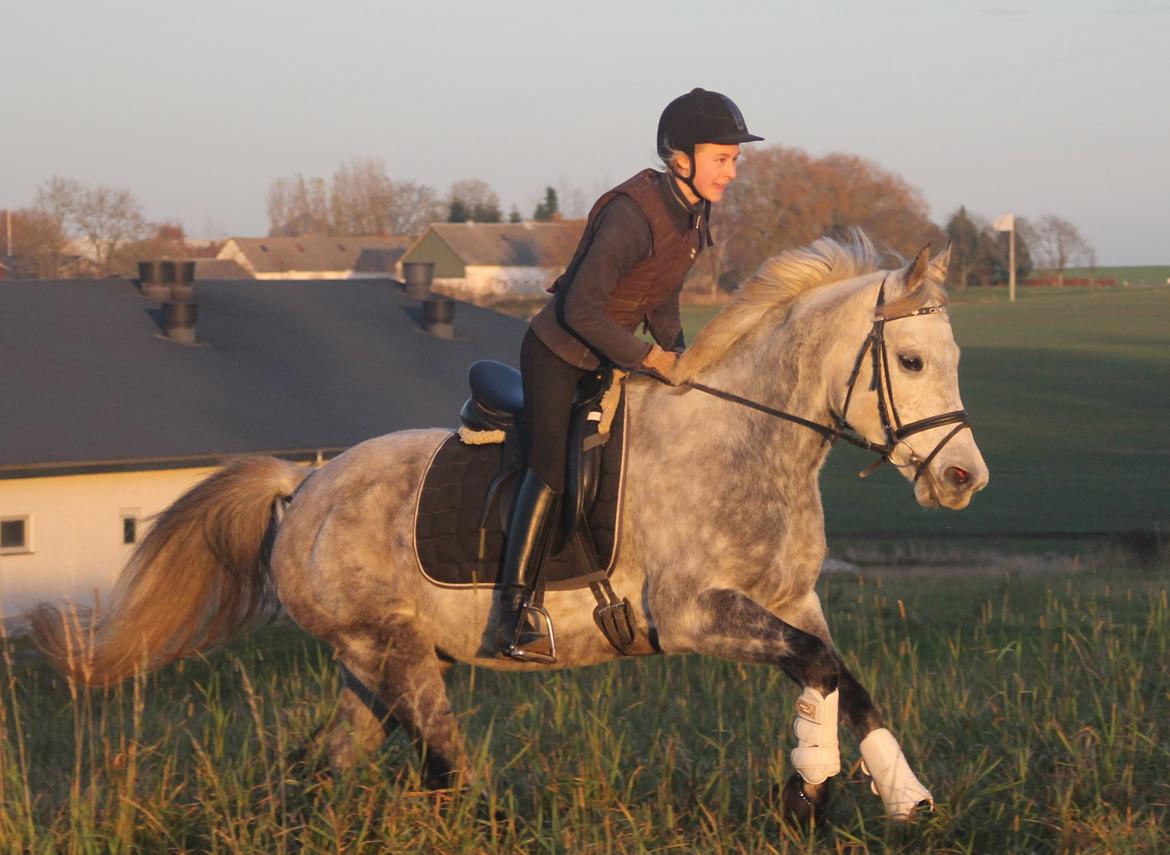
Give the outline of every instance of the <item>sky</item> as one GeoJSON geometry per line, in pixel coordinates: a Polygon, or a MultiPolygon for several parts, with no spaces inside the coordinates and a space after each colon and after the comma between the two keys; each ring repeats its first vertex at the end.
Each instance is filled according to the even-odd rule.
{"type": "Polygon", "coordinates": [[[273,180],[298,173],[328,178],[343,160],[378,157],[393,178],[420,181],[444,193],[455,179],[480,178],[527,216],[552,184],[573,209],[655,161],[654,130],[663,105],[696,85],[723,92],[738,103],[753,133],[818,155],[841,151],[871,159],[920,189],[940,225],[961,205],[989,220],[1007,211],[1031,218],[1053,213],[1076,224],[1105,265],[1170,263],[1170,2],[1155,0],[798,2],[480,0],[220,2],[3,0],[0,38],[0,208],[30,206],[40,185],[56,175],[131,190],[151,220],[179,220],[193,238],[267,233],[266,194],[273,180]]]}

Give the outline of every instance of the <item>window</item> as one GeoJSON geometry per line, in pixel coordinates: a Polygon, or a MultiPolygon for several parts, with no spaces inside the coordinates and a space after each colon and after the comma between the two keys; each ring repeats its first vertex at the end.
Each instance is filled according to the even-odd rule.
{"type": "Polygon", "coordinates": [[[119,519],[121,542],[124,545],[133,545],[138,543],[139,533],[139,528],[138,524],[141,513],[140,508],[121,508],[119,511],[119,519]]]}
{"type": "Polygon", "coordinates": [[[0,553],[6,554],[31,552],[29,517],[10,517],[0,518],[0,553]]]}

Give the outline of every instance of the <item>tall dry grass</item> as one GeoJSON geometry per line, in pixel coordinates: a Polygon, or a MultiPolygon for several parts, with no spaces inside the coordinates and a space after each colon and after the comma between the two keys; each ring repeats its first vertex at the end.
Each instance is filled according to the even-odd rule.
{"type": "Polygon", "coordinates": [[[912,763],[939,801],[933,817],[910,826],[888,822],[857,768],[855,741],[844,735],[845,768],[825,827],[806,836],[783,828],[770,792],[786,778],[794,686],[771,670],[691,657],[632,660],[607,667],[547,675],[508,675],[456,667],[450,677],[452,698],[470,738],[481,780],[472,794],[438,798],[422,789],[413,750],[400,734],[352,776],[333,777],[303,745],[330,712],[339,679],[328,652],[290,627],[277,626],[210,659],[195,658],[106,690],[88,691],[46,667],[21,640],[0,640],[0,852],[662,852],[1157,852],[1169,850],[1170,576],[1164,563],[1156,569],[1081,566],[1078,572],[899,578],[828,577],[821,591],[838,643],[884,709],[912,763]]]}

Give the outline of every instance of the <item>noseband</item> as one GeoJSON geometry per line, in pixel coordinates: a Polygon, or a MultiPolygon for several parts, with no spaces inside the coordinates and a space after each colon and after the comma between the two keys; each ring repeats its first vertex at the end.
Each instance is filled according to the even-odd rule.
{"type": "Polygon", "coordinates": [[[943,304],[926,306],[902,315],[887,317],[883,314],[885,278],[878,293],[870,332],[858,350],[850,376],[844,405],[841,414],[832,413],[834,425],[824,425],[704,384],[688,383],[689,387],[711,395],[800,425],[820,433],[831,447],[841,438],[858,447],[881,455],[876,461],[860,473],[860,477],[866,477],[884,462],[898,466],[915,466],[914,481],[918,479],[946,444],[961,431],[971,427],[966,409],[948,412],[904,424],[900,420],[894,400],[888,356],[884,335],[885,324],[897,320],[948,311],[943,304]],[[877,407],[885,441],[881,444],[868,441],[847,423],[848,408],[867,352],[871,355],[872,374],[869,388],[877,394],[877,407]],[[914,434],[949,424],[955,425],[925,458],[920,458],[905,439],[914,434]],[[894,464],[891,456],[899,444],[905,444],[911,453],[906,464],[894,464]]]}

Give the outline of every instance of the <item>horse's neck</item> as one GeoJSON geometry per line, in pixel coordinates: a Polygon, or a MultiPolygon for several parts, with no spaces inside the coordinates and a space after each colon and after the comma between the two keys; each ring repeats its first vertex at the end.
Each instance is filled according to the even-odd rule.
{"type": "MultiPolygon", "coordinates": [[[[827,426],[831,424],[835,388],[843,367],[850,364],[864,336],[864,325],[869,313],[868,289],[855,283],[839,283],[809,297],[806,304],[794,306],[786,322],[775,328],[759,332],[697,377],[697,382],[827,426]]],[[[702,454],[733,460],[753,459],[784,473],[789,483],[798,472],[814,475],[828,452],[821,435],[812,429],[694,391],[683,393],[659,388],[647,390],[649,410],[661,410],[660,428],[671,423],[674,434],[707,438],[702,454]]]]}

